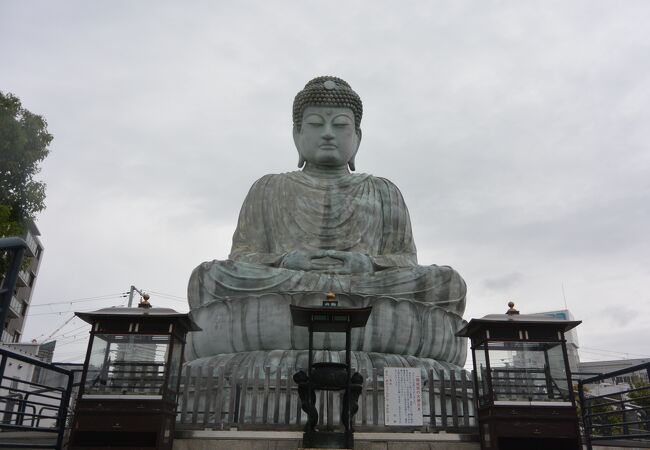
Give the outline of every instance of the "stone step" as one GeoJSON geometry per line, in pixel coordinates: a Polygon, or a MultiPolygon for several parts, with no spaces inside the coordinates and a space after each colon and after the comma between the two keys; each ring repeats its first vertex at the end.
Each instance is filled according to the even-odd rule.
{"type": "MultiPolygon", "coordinates": [[[[307,450],[302,444],[302,432],[286,431],[202,431],[198,430],[178,432],[174,442],[174,450],[307,450]]],[[[436,433],[373,433],[357,432],[355,436],[355,450],[479,450],[478,436],[466,434],[436,433]]]]}
{"type": "MultiPolygon", "coordinates": [[[[265,442],[246,440],[239,440],[235,441],[227,440],[204,440],[193,442],[189,442],[185,441],[177,443],[176,439],[174,442],[174,450],[180,449],[189,450],[305,450],[324,450],[326,449],[306,448],[302,447],[300,441],[294,442],[283,441],[271,442],[265,442]]],[[[405,442],[393,441],[389,442],[373,441],[356,441],[354,449],[357,450],[480,450],[480,446],[478,442],[469,443],[457,442],[405,442]]]]}

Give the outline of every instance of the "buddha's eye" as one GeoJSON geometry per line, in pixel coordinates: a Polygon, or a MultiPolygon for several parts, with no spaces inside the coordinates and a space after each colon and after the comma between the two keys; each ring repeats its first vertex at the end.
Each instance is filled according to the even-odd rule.
{"type": "Polygon", "coordinates": [[[312,127],[318,127],[324,125],[324,120],[320,117],[317,115],[310,115],[306,117],[305,116],[304,123],[312,127]]]}
{"type": "Polygon", "coordinates": [[[337,128],[344,128],[352,125],[352,123],[350,119],[344,116],[341,116],[337,117],[333,120],[332,125],[337,128]]]}

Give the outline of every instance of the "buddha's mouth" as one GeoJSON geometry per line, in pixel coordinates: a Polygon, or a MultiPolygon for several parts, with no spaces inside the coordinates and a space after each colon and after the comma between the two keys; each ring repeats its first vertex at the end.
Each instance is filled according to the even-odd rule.
{"type": "Polygon", "coordinates": [[[323,144],[319,145],[319,148],[325,150],[333,150],[337,148],[338,147],[334,144],[323,144]]]}

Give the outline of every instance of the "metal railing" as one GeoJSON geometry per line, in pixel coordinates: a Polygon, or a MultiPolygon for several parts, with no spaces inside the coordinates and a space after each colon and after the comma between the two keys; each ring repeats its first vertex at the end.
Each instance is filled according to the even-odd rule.
{"type": "Polygon", "coordinates": [[[547,365],[545,368],[508,368],[506,369],[498,368],[491,370],[492,383],[495,399],[502,400],[554,401],[561,400],[570,401],[568,387],[567,379],[562,377],[553,377],[547,365]]]}
{"type": "Polygon", "coordinates": [[[23,287],[29,287],[30,285],[30,274],[25,270],[19,270],[18,275],[17,282],[20,282],[22,288],[23,287]]]}
{"type": "MultiPolygon", "coordinates": [[[[229,430],[235,428],[241,430],[302,430],[307,415],[301,410],[297,387],[292,377],[295,371],[294,367],[266,367],[261,371],[257,368],[252,376],[239,374],[236,369],[226,374],[222,368],[208,370],[186,367],[183,373],[177,412],[177,430],[194,430],[198,429],[229,430]]],[[[354,417],[353,426],[359,431],[384,431],[389,430],[429,432],[477,432],[477,423],[471,374],[462,370],[459,374],[430,370],[424,379],[422,392],[424,425],[420,427],[385,427],[384,422],[384,397],[383,372],[374,368],[372,373],[361,372],[364,378],[363,388],[359,400],[359,411],[354,417]]],[[[316,407],[319,413],[319,428],[330,429],[340,424],[341,393],[337,391],[318,391],[316,399],[316,407]]]]}
{"type": "Polygon", "coordinates": [[[62,445],[73,380],[72,372],[66,370],[5,348],[0,348],[0,448],[21,448],[19,447],[61,449],[62,445]],[[38,439],[38,442],[27,442],[24,436],[33,436],[34,431],[48,440],[38,439]],[[46,381],[48,373],[54,372],[59,375],[57,383],[50,383],[46,381]],[[38,367],[39,376],[35,380],[33,374],[38,367]]]}
{"type": "Polygon", "coordinates": [[[9,343],[13,342],[14,336],[14,335],[5,330],[2,331],[2,336],[0,340],[0,342],[5,343],[9,343]]]}
{"type": "Polygon", "coordinates": [[[25,237],[25,241],[27,244],[33,255],[36,256],[38,249],[38,243],[32,234],[28,231],[25,237]]]}
{"type": "Polygon", "coordinates": [[[650,362],[625,369],[588,378],[579,381],[579,392],[582,418],[587,448],[591,450],[593,442],[603,445],[616,446],[626,444],[632,444],[638,447],[650,447],[650,362]],[[604,383],[609,380],[614,381],[622,376],[629,379],[630,383],[604,383]]]}
{"type": "Polygon", "coordinates": [[[14,318],[20,317],[22,313],[23,304],[17,297],[13,296],[12,295],[11,299],[8,312],[13,313],[14,318]]]}
{"type": "Polygon", "coordinates": [[[157,395],[162,394],[166,379],[164,370],[166,364],[146,361],[139,362],[131,361],[115,361],[99,370],[88,370],[84,396],[95,395],[157,395]]]}

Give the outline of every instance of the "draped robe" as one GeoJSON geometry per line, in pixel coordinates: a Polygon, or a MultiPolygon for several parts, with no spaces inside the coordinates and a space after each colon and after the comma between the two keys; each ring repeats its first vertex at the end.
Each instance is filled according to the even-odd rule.
{"type": "Polygon", "coordinates": [[[191,308],[198,308],[220,299],[280,292],[339,292],[369,295],[379,295],[434,304],[459,315],[464,313],[466,286],[459,274],[448,266],[418,266],[408,210],[399,189],[388,180],[366,174],[348,174],[329,177],[316,177],[300,171],[266,175],[253,185],[242,206],[229,260],[205,262],[195,269],[190,280],[188,295],[191,308]],[[348,275],[335,274],[324,271],[300,271],[279,267],[283,258],[289,251],[298,250],[333,250],[363,253],[370,256],[374,272],[348,275]]]}

